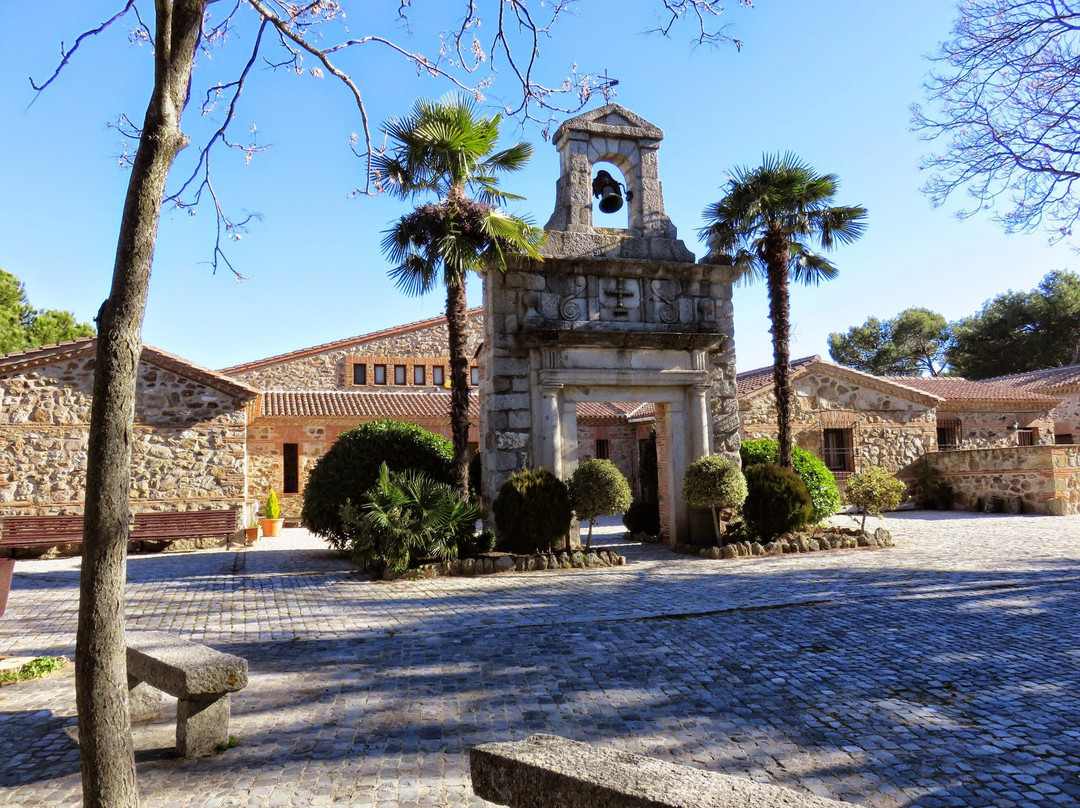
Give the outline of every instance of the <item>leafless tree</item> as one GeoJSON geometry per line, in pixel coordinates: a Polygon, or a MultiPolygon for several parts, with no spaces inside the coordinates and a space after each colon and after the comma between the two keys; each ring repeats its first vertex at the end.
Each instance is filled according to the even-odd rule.
{"type": "MultiPolygon", "coordinates": [[[[119,25],[126,25],[131,39],[152,45],[155,84],[141,125],[122,115],[117,128],[136,143],[118,241],[110,294],[99,310],[97,357],[90,431],[76,663],[76,681],[84,805],[88,808],[126,808],[139,805],[127,697],[124,631],[124,591],[134,410],[142,325],[161,208],[167,202],[183,207],[210,204],[218,223],[213,263],[228,262],[223,247],[248,221],[229,217],[214,187],[210,165],[216,147],[239,149],[249,158],[262,149],[253,135],[249,142],[234,141],[228,131],[245,86],[256,65],[336,79],[356,111],[359,127],[353,150],[369,160],[375,150],[363,93],[346,68],[348,54],[363,48],[381,48],[407,65],[474,94],[480,101],[500,72],[510,78],[516,100],[507,104],[506,113],[546,121],[555,113],[581,109],[594,93],[610,94],[616,78],[576,73],[549,87],[538,76],[539,43],[571,5],[570,0],[439,0],[439,14],[458,17],[431,53],[411,49],[380,35],[358,35],[346,25],[346,12],[352,10],[362,26],[368,11],[361,2],[330,0],[117,0],[116,13],[63,48],[55,70],[34,88],[40,93],[58,79],[89,40],[119,25]],[[210,69],[199,57],[219,47],[238,47],[242,39],[230,35],[242,25],[255,32],[240,74],[209,83],[199,105],[203,114],[224,107],[222,123],[201,147],[193,171],[172,191],[166,183],[178,153],[189,144],[181,124],[191,96],[194,68],[210,69]]],[[[716,0],[659,0],[665,20],[659,31],[666,35],[683,16],[698,21],[697,42],[730,41],[726,33],[709,25],[722,9],[716,0]]],[[[407,27],[413,0],[399,0],[396,16],[407,27]]]]}
{"type": "Polygon", "coordinates": [[[955,191],[966,188],[973,201],[958,214],[964,218],[1006,200],[1012,208],[997,215],[1007,232],[1048,229],[1054,241],[1069,237],[1080,214],[1080,205],[1072,190],[1080,175],[1080,5],[1074,0],[963,0],[950,38],[940,46],[926,90],[931,109],[913,106],[913,126],[926,140],[941,140],[941,150],[924,158],[923,168],[932,174],[925,188],[935,204],[941,204],[955,191]]]}

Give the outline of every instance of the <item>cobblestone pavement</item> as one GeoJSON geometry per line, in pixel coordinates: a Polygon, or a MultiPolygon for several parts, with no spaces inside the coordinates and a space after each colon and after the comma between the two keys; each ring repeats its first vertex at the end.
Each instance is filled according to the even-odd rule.
{"type": "MultiPolygon", "coordinates": [[[[257,549],[132,557],[129,563],[129,627],[170,630],[248,658],[251,684],[234,698],[231,729],[242,745],[223,754],[191,762],[172,757],[173,714],[133,729],[144,806],[485,806],[469,790],[467,750],[475,744],[547,732],[880,808],[958,806],[1080,806],[1080,517],[993,516],[915,511],[885,520],[896,548],[724,561],[674,556],[657,547],[620,544],[631,563],[622,568],[386,583],[370,581],[299,529],[261,542],[257,549]]],[[[0,806],[18,808],[80,804],[71,668],[49,678],[0,689],[0,806]]],[[[78,560],[18,561],[7,614],[0,620],[0,655],[71,654],[74,639],[78,560]]]]}

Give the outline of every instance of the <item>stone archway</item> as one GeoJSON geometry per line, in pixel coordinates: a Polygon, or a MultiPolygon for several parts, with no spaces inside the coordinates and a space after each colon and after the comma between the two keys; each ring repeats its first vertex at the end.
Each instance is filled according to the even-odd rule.
{"type": "Polygon", "coordinates": [[[680,494],[686,465],[709,452],[738,454],[738,428],[731,301],[733,267],[695,262],[665,214],[656,161],[662,131],[618,105],[612,104],[564,122],[554,136],[561,160],[555,212],[548,223],[543,262],[518,261],[505,273],[488,275],[484,283],[485,332],[482,356],[481,428],[485,490],[493,493],[514,470],[544,465],[565,479],[577,463],[576,404],[589,401],[636,401],[656,403],[661,466],[661,517],[666,539],[673,544],[690,539],[690,513],[680,494]],[[627,181],[628,229],[593,227],[591,176],[594,163],[601,160],[616,163],[627,181]]]}

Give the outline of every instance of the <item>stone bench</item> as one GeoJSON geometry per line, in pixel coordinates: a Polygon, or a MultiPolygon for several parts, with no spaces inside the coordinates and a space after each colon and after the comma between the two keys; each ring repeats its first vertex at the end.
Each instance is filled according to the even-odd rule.
{"type": "Polygon", "coordinates": [[[621,751],[599,748],[551,735],[534,735],[520,742],[488,744],[472,748],[470,755],[472,789],[481,799],[516,808],[858,808],[854,805],[739,778],[687,767],[621,751]]]}
{"type": "Polygon", "coordinates": [[[210,648],[164,632],[148,631],[135,631],[126,633],[126,651],[129,693],[132,719],[156,716],[161,707],[161,690],[177,698],[176,748],[181,757],[191,758],[212,754],[219,745],[228,741],[230,712],[229,693],[241,690],[247,683],[247,663],[245,659],[210,648]]]}

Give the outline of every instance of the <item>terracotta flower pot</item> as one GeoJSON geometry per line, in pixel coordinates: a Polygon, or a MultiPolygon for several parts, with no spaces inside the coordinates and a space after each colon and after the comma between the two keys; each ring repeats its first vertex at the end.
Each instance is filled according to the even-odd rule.
{"type": "Polygon", "coordinates": [[[260,529],[258,525],[251,527],[246,527],[245,530],[246,544],[251,545],[255,543],[259,536],[260,529]]]}
{"type": "Polygon", "coordinates": [[[4,614],[5,609],[12,579],[14,563],[13,559],[0,558],[0,617],[4,614]]]}
{"type": "Polygon", "coordinates": [[[283,518],[272,519],[266,518],[260,518],[260,523],[264,537],[276,537],[280,535],[280,531],[284,522],[283,518]]]}

